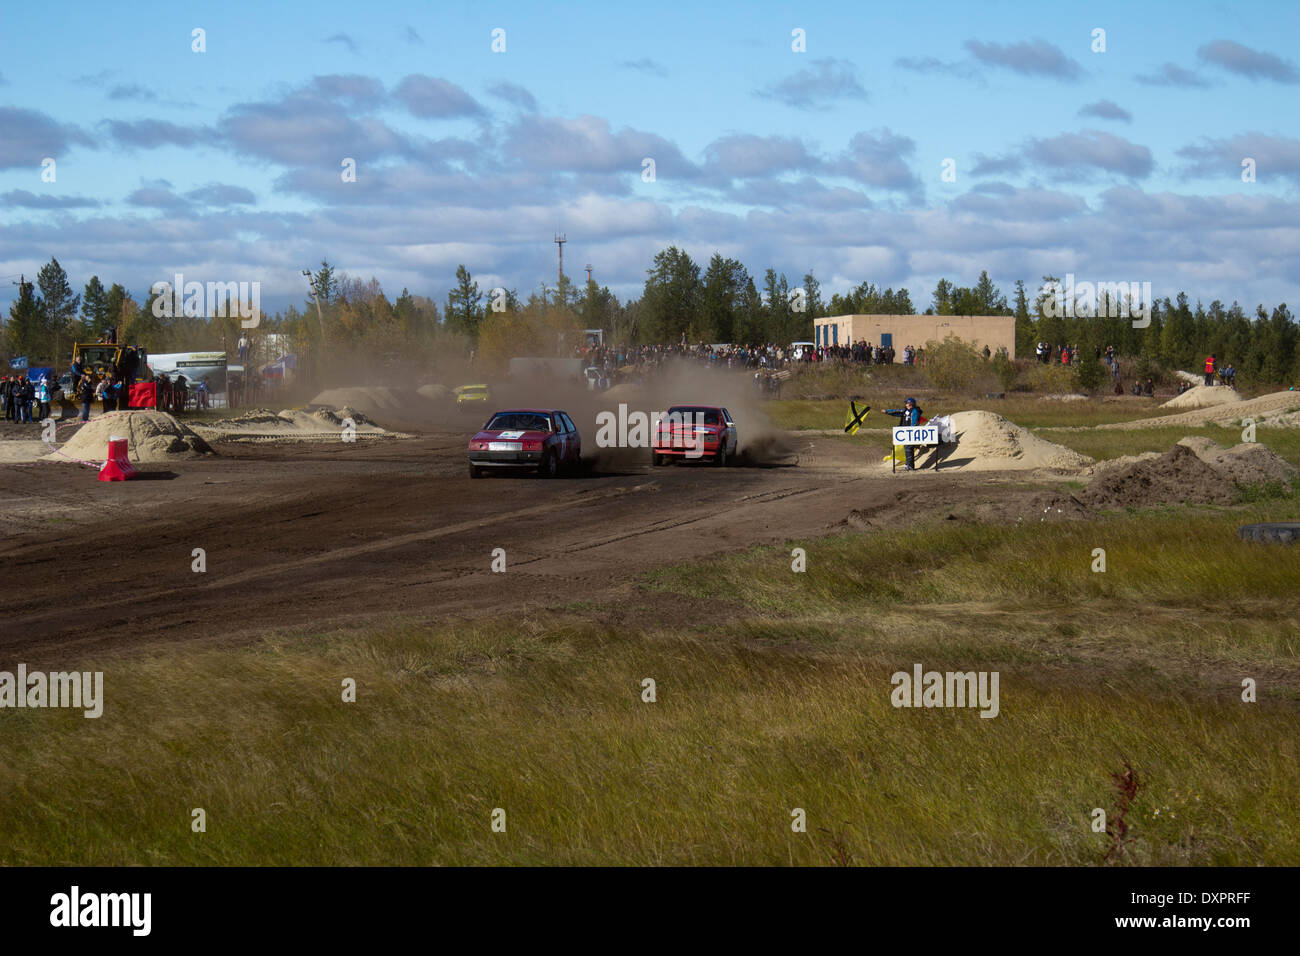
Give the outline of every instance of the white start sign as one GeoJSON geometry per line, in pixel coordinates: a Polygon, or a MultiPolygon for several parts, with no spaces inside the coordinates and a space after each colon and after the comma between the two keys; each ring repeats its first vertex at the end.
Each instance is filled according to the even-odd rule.
{"type": "Polygon", "coordinates": [[[934,425],[925,425],[923,426],[902,426],[893,428],[893,444],[906,446],[915,445],[939,445],[939,428],[934,425]]]}

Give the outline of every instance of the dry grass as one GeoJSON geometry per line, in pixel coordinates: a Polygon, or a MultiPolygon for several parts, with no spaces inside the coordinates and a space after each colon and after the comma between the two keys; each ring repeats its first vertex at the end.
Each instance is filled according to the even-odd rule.
{"type": "Polygon", "coordinates": [[[12,864],[1099,864],[1114,840],[1089,828],[1092,808],[1115,806],[1113,776],[1127,755],[1144,783],[1126,817],[1130,842],[1112,862],[1171,864],[1300,864],[1298,737],[1300,614],[1294,596],[1300,550],[1240,545],[1231,532],[1245,518],[1276,516],[1290,502],[1267,502],[1245,513],[1126,517],[1093,524],[996,529],[946,525],[808,541],[808,573],[791,574],[788,549],[766,549],[658,574],[642,598],[652,610],[680,594],[715,603],[722,621],[689,629],[656,627],[652,611],[626,613],[643,623],[627,627],[585,607],[552,613],[541,624],[502,620],[430,628],[416,622],[370,634],[283,635],[251,648],[217,651],[181,649],[104,662],[107,705],[99,721],[54,711],[0,711],[1,863],[12,864]],[[929,669],[999,670],[1002,714],[989,721],[973,710],[894,709],[889,676],[917,662],[929,669]],[[1260,703],[1240,702],[1241,678],[1258,679],[1260,703]],[[1107,548],[1108,572],[1090,572],[1092,547],[1107,548]],[[207,833],[190,832],[193,807],[207,810],[207,833]],[[358,702],[341,702],[340,682],[357,679],[358,702]],[[790,831],[795,807],[807,811],[808,833],[790,831]],[[505,808],[507,832],[491,832],[490,814],[505,808]],[[658,682],[655,704],[640,699],[646,676],[658,682]]]}

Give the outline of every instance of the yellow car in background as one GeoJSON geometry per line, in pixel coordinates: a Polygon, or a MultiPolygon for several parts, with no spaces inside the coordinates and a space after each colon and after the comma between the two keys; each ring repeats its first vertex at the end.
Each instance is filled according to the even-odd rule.
{"type": "Polygon", "coordinates": [[[491,394],[489,386],[485,384],[463,385],[454,389],[456,406],[458,410],[472,410],[480,406],[487,408],[491,400],[491,394]]]}

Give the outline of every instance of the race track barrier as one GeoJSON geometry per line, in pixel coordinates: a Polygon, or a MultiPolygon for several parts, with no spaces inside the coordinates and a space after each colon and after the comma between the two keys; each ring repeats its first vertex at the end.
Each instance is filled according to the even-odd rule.
{"type": "Polygon", "coordinates": [[[99,472],[97,480],[102,481],[122,481],[131,479],[136,477],[136,472],[128,457],[128,442],[126,438],[111,435],[109,443],[108,456],[99,472]]]}

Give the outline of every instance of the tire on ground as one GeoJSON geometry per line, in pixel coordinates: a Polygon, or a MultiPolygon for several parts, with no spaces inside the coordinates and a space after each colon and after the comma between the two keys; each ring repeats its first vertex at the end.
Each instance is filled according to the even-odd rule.
{"type": "Polygon", "coordinates": [[[1300,521],[1296,522],[1279,522],[1254,524],[1242,526],[1238,530],[1238,535],[1241,540],[1285,544],[1300,544],[1300,521]]]}

